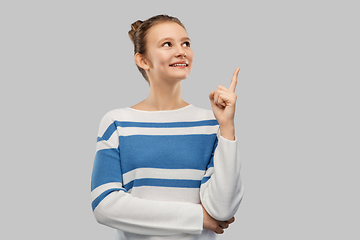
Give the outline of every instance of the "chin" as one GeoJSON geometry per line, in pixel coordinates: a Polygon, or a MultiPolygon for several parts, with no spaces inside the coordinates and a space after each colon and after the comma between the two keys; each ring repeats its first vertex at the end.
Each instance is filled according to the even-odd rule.
{"type": "Polygon", "coordinates": [[[170,78],[179,80],[183,80],[189,77],[190,73],[186,72],[188,73],[184,73],[174,74],[169,75],[170,78]]]}
{"type": "Polygon", "coordinates": [[[177,76],[175,77],[174,75],[173,79],[179,80],[179,81],[187,79],[189,75],[183,75],[181,76],[177,76]]]}

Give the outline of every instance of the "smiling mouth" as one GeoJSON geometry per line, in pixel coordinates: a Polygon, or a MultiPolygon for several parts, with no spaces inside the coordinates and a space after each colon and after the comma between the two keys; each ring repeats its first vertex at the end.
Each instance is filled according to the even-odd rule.
{"type": "Polygon", "coordinates": [[[169,66],[174,67],[186,67],[189,65],[185,63],[175,63],[177,64],[172,64],[169,66]]]}

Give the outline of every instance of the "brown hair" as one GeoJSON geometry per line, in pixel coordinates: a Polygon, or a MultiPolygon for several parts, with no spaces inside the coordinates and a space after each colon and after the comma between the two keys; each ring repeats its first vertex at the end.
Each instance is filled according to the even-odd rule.
{"type": "MultiPolygon", "coordinates": [[[[145,54],[146,52],[146,37],[148,32],[151,27],[157,24],[165,22],[174,22],[178,24],[184,28],[186,30],[184,26],[178,18],[166,15],[156,15],[144,21],[138,20],[135,22],[131,24],[131,29],[128,33],[129,36],[134,45],[134,56],[136,53],[145,54]]],[[[137,66],[139,70],[143,76],[148,82],[149,80],[145,70],[137,66]]]]}

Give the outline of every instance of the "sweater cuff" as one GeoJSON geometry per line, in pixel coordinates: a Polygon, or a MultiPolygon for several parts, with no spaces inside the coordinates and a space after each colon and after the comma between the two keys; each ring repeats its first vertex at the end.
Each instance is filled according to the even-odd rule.
{"type": "Polygon", "coordinates": [[[223,137],[219,134],[218,138],[224,140],[222,141],[226,141],[230,143],[236,143],[237,142],[237,138],[235,135],[235,140],[230,140],[223,137]]]}

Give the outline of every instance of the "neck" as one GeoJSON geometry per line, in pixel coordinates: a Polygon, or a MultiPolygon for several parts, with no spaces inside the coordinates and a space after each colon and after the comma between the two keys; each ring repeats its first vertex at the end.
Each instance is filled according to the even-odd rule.
{"type": "Polygon", "coordinates": [[[184,107],[188,105],[181,97],[181,81],[173,84],[169,84],[162,82],[159,84],[152,82],[150,85],[150,91],[148,97],[144,101],[144,102],[149,110],[159,111],[164,110],[171,110],[178,109],[184,107]]]}

